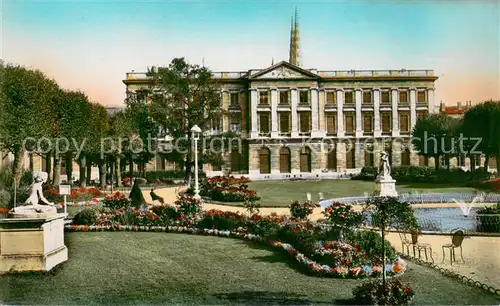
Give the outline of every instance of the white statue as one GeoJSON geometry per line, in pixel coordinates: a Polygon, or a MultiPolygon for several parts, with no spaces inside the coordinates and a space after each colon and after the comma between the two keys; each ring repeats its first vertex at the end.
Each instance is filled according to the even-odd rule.
{"type": "Polygon", "coordinates": [[[43,195],[43,190],[42,185],[46,182],[48,178],[48,174],[45,172],[40,172],[36,175],[35,175],[33,184],[30,187],[30,194],[29,198],[25,201],[24,205],[30,205],[37,206],[41,203],[47,205],[54,205],[54,203],[53,202],[49,202],[43,195]]]}
{"type": "Polygon", "coordinates": [[[387,153],[388,152],[383,151],[381,154],[381,159],[380,164],[378,177],[391,178],[391,168],[389,164],[389,157],[387,153]]]}

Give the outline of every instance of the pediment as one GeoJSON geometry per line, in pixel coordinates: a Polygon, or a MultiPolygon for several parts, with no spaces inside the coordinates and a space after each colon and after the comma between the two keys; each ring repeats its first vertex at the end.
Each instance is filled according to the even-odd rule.
{"type": "Polygon", "coordinates": [[[311,72],[290,64],[286,62],[281,62],[276,65],[272,66],[257,73],[252,76],[251,79],[315,79],[319,77],[311,72]]]}

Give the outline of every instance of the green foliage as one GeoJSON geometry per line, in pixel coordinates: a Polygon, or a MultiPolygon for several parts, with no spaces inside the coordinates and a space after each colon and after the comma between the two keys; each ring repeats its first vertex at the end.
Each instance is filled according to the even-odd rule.
{"type": "Polygon", "coordinates": [[[0,190],[0,208],[10,208],[11,195],[10,194],[7,190],[1,189],[0,190]]]}
{"type": "Polygon", "coordinates": [[[490,207],[484,207],[480,209],[476,212],[476,217],[478,222],[477,225],[477,231],[479,232],[496,233],[500,233],[500,203],[498,203],[494,206],[490,207]]]}
{"type": "Polygon", "coordinates": [[[307,217],[313,213],[313,210],[315,206],[312,202],[308,201],[301,203],[298,201],[293,201],[291,205],[290,206],[290,213],[293,218],[296,218],[301,220],[306,219],[307,219],[307,217]]]}
{"type": "Polygon", "coordinates": [[[93,208],[85,208],[77,213],[73,218],[72,224],[77,225],[86,225],[91,226],[89,225],[94,225],[97,219],[98,215],[97,211],[93,208]]]}
{"type": "MultiPolygon", "coordinates": [[[[369,254],[372,258],[377,258],[378,262],[382,259],[377,257],[382,253],[382,236],[375,231],[371,230],[359,230],[350,233],[347,237],[347,241],[358,245],[361,249],[369,254]]],[[[396,259],[397,255],[396,251],[386,239],[385,241],[385,248],[386,258],[392,261],[396,259]]]]}
{"type": "Polygon", "coordinates": [[[249,199],[245,199],[243,203],[245,209],[248,213],[250,215],[257,214],[260,212],[260,208],[261,206],[259,202],[253,198],[247,198],[249,199]]]}
{"type": "Polygon", "coordinates": [[[201,211],[201,202],[193,197],[191,196],[184,195],[180,195],[176,201],[175,203],[178,207],[178,212],[183,215],[188,219],[191,219],[197,216],[201,211]]]}
{"type": "Polygon", "coordinates": [[[196,226],[200,228],[214,229],[225,230],[235,230],[246,225],[246,217],[242,214],[231,212],[216,210],[211,210],[204,213],[203,218],[199,220],[196,226]]]}
{"type": "Polygon", "coordinates": [[[129,197],[131,201],[131,205],[136,208],[139,208],[146,203],[140,187],[139,188],[139,183],[135,180],[129,195],[129,197]]]}
{"type": "Polygon", "coordinates": [[[116,192],[116,193],[110,196],[106,196],[103,201],[103,207],[108,208],[112,210],[115,210],[123,208],[129,208],[131,202],[130,199],[129,199],[119,192],[116,192]]]}
{"type": "Polygon", "coordinates": [[[359,286],[353,289],[354,303],[358,305],[408,305],[414,296],[414,291],[406,284],[397,279],[393,279],[384,284],[380,279],[365,282],[359,286]]]}
{"type": "Polygon", "coordinates": [[[418,229],[418,225],[410,203],[400,201],[395,197],[372,197],[367,202],[364,209],[371,212],[371,219],[372,225],[384,231],[389,226],[410,231],[418,229]]]}

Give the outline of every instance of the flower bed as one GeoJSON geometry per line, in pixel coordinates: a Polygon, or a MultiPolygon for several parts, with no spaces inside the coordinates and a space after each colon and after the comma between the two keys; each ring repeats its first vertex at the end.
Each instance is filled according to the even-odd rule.
{"type": "MultiPolygon", "coordinates": [[[[67,196],[67,200],[73,202],[78,201],[76,202],[85,201],[90,201],[95,198],[101,197],[103,195],[101,191],[94,187],[85,188],[82,187],[78,188],[71,188],[71,194],[67,196]]],[[[59,194],[59,190],[55,187],[50,187],[45,191],[47,199],[54,202],[63,202],[65,197],[59,194]]]]}
{"type": "MultiPolygon", "coordinates": [[[[215,176],[208,179],[204,182],[201,185],[200,195],[208,197],[212,200],[223,202],[242,202],[249,201],[254,202],[260,200],[260,198],[257,194],[257,192],[249,188],[247,184],[251,180],[243,176],[239,178],[232,176],[215,176]]],[[[193,194],[193,190],[191,187],[187,192],[193,194]]]]}

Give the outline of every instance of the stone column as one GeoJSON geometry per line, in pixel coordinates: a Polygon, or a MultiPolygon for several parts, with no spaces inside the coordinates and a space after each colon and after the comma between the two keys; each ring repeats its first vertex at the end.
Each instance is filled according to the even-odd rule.
{"type": "Polygon", "coordinates": [[[254,177],[259,175],[260,173],[260,158],[259,154],[260,146],[259,144],[253,144],[249,145],[249,175],[254,177]]]}
{"type": "Polygon", "coordinates": [[[300,155],[301,145],[300,144],[291,146],[290,145],[291,163],[291,174],[296,174],[300,173],[300,155]]]}
{"type": "Polygon", "coordinates": [[[298,96],[298,91],[295,87],[290,90],[291,96],[291,125],[292,129],[291,132],[291,136],[292,138],[296,138],[299,136],[298,131],[298,118],[297,114],[298,96]]]}
{"type": "Polygon", "coordinates": [[[318,88],[314,87],[310,89],[311,95],[311,117],[312,125],[311,136],[314,137],[322,137],[323,133],[320,132],[319,125],[319,105],[318,88]]]}
{"type": "Polygon", "coordinates": [[[373,92],[374,98],[374,137],[381,137],[381,130],[380,111],[380,89],[376,88],[373,92]]]}
{"type": "Polygon", "coordinates": [[[356,168],[360,168],[364,167],[364,144],[361,142],[357,141],[355,144],[355,166],[356,168]]]}
{"type": "Polygon", "coordinates": [[[392,143],[392,166],[395,167],[401,166],[401,154],[403,150],[403,145],[402,147],[401,141],[393,140],[392,143]]]}
{"type": "Polygon", "coordinates": [[[338,142],[336,145],[337,163],[337,172],[344,172],[346,169],[346,143],[342,142],[338,142]]]}
{"type": "Polygon", "coordinates": [[[322,89],[319,91],[318,100],[318,116],[319,126],[318,128],[320,132],[326,136],[325,117],[324,108],[326,97],[325,91],[326,90],[322,89]]]}
{"type": "Polygon", "coordinates": [[[279,145],[274,145],[276,146],[271,146],[269,147],[271,155],[270,157],[271,169],[271,174],[279,174],[280,172],[280,150],[281,146],[279,145]]]}
{"type": "Polygon", "coordinates": [[[259,135],[257,111],[258,97],[258,93],[256,88],[250,88],[250,111],[251,125],[251,129],[250,138],[258,138],[259,135]]]}
{"type": "Polygon", "coordinates": [[[429,113],[436,113],[437,111],[435,106],[434,97],[434,90],[433,88],[429,88],[428,90],[427,88],[427,93],[428,105],[429,113]]]}
{"type": "Polygon", "coordinates": [[[395,137],[399,137],[399,132],[398,103],[398,89],[396,88],[392,88],[392,113],[393,117],[392,128],[392,136],[395,137]]]}
{"type": "Polygon", "coordinates": [[[413,129],[415,125],[417,120],[416,107],[416,89],[414,88],[410,88],[410,131],[413,131],[413,129]]]}
{"type": "Polygon", "coordinates": [[[382,141],[378,140],[376,141],[375,141],[373,145],[374,145],[373,151],[374,153],[374,165],[375,167],[379,167],[380,165],[381,152],[384,151],[384,144],[382,141]]]}
{"type": "Polygon", "coordinates": [[[274,138],[278,136],[278,120],[277,115],[278,117],[277,109],[278,99],[278,95],[277,88],[271,88],[270,92],[271,104],[271,137],[274,138]]]}
{"type": "MultiPolygon", "coordinates": [[[[337,91],[337,137],[344,137],[345,135],[343,116],[344,93],[343,89],[341,89],[337,91]]],[[[345,156],[344,158],[344,165],[345,163],[345,156]]],[[[345,164],[344,167],[345,169],[345,164]]]]}
{"type": "Polygon", "coordinates": [[[356,120],[356,129],[355,136],[357,137],[361,137],[363,136],[362,115],[361,109],[362,101],[362,91],[359,87],[355,89],[355,94],[356,120]]]}

